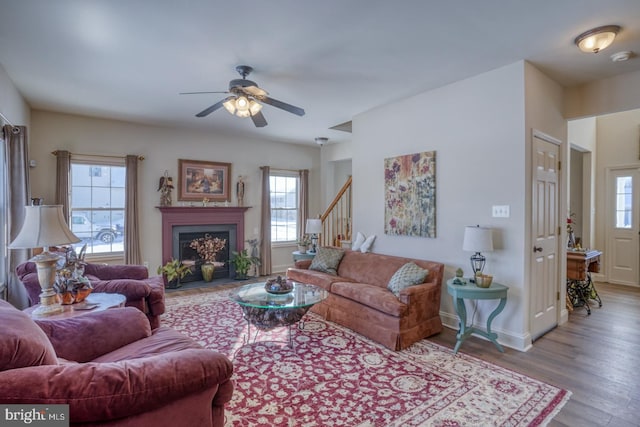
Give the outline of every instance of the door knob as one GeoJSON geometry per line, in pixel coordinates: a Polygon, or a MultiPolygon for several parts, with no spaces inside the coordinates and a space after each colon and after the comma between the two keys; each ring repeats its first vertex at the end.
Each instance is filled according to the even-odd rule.
{"type": "Polygon", "coordinates": [[[534,246],[533,249],[534,252],[542,252],[543,248],[534,246]]]}

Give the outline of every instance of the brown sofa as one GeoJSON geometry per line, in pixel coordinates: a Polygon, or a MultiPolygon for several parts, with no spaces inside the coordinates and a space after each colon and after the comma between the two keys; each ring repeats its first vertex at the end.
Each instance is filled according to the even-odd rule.
{"type": "Polygon", "coordinates": [[[75,426],[224,426],[224,404],[231,399],[233,391],[233,365],[225,355],[206,349],[187,337],[167,327],[160,327],[152,331],[146,317],[136,308],[117,308],[61,320],[35,320],[0,299],[0,404],[69,404],[70,425],[75,426]]]}
{"type": "MultiPolygon", "coordinates": [[[[85,267],[84,274],[92,284],[93,292],[110,293],[119,293],[126,297],[125,305],[137,308],[147,315],[152,329],[160,327],[160,316],[165,310],[165,297],[164,282],[162,276],[149,277],[147,268],[141,265],[111,265],[88,263],[85,267]]],[[[37,275],[36,265],[32,262],[26,262],[17,266],[16,275],[26,288],[31,306],[38,304],[41,291],[37,275]]]]}
{"type": "Polygon", "coordinates": [[[286,274],[289,279],[322,287],[329,292],[328,299],[312,307],[311,310],[326,319],[349,328],[393,350],[401,350],[426,337],[441,332],[442,324],[439,315],[444,264],[436,262],[348,250],[347,249],[337,268],[337,276],[318,271],[308,269],[312,261],[306,260],[296,261],[296,268],[290,268],[286,274]],[[429,271],[424,283],[405,288],[397,298],[386,286],[396,271],[410,261],[429,271]]]}

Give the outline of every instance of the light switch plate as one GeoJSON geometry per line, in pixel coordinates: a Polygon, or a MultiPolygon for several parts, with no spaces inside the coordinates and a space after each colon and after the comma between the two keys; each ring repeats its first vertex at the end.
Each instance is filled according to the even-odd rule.
{"type": "Polygon", "coordinates": [[[492,208],[492,217],[508,218],[510,215],[510,206],[508,205],[494,205],[492,208]]]}

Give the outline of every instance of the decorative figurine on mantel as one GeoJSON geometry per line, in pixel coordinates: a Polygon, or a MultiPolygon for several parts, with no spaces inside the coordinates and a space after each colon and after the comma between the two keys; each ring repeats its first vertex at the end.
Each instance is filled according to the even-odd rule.
{"type": "Polygon", "coordinates": [[[244,206],[244,200],[245,184],[242,176],[238,176],[238,180],[236,186],[236,190],[237,196],[238,206],[244,206]]]}
{"type": "Polygon", "coordinates": [[[169,171],[165,170],[164,175],[160,178],[159,183],[159,187],[157,191],[160,191],[161,195],[160,196],[160,206],[164,207],[171,206],[172,202],[171,191],[174,187],[173,186],[172,177],[167,176],[169,171]]]}

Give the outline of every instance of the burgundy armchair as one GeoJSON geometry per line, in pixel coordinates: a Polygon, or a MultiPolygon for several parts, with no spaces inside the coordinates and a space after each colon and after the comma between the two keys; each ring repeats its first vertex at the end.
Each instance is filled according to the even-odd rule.
{"type": "MultiPolygon", "coordinates": [[[[164,282],[162,276],[149,277],[147,268],[140,265],[106,265],[89,263],[85,267],[85,275],[93,285],[93,292],[112,293],[123,294],[126,298],[125,305],[137,308],[147,315],[152,329],[160,326],[160,315],[165,312],[164,297],[164,282]]],[[[39,304],[39,296],[41,289],[37,276],[36,265],[32,262],[26,262],[17,266],[16,273],[19,279],[24,285],[27,291],[31,305],[39,304]]]]}
{"type": "Polygon", "coordinates": [[[34,320],[27,314],[0,300],[0,403],[5,404],[68,404],[71,426],[224,426],[224,404],[231,399],[233,391],[232,373],[233,365],[225,355],[203,348],[191,339],[168,327],[160,327],[152,331],[144,315],[134,308],[117,308],[61,320],[34,320]]]}

